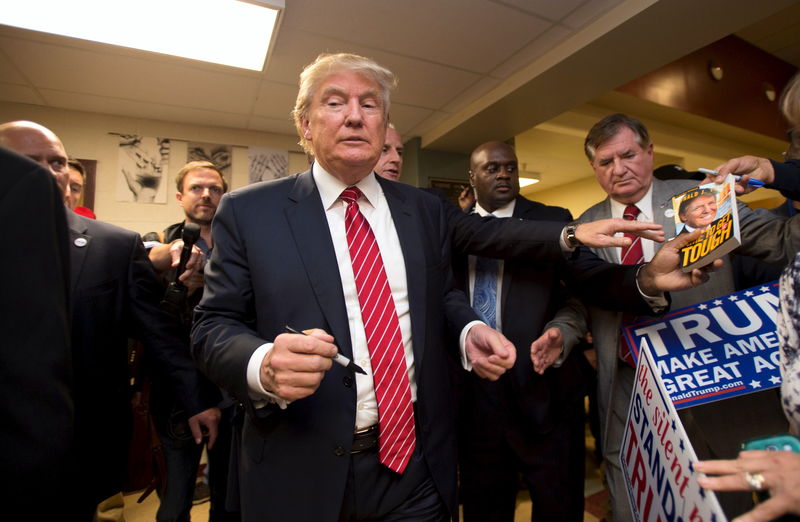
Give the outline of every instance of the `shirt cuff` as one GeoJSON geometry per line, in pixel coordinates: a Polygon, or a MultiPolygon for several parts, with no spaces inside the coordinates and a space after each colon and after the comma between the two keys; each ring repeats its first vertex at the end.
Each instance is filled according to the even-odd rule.
{"type": "Polygon", "coordinates": [[[564,362],[565,361],[568,354],[564,343],[562,343],[561,350],[561,351],[558,357],[553,363],[551,366],[552,367],[556,368],[560,368],[561,366],[564,362]]]}
{"type": "Polygon", "coordinates": [[[642,291],[640,287],[638,278],[639,272],[645,265],[644,263],[637,268],[635,279],[638,292],[654,313],[659,314],[665,311],[669,305],[664,293],[662,292],[655,296],[649,296],[642,291]]]}
{"type": "Polygon", "coordinates": [[[260,378],[260,369],[264,358],[273,348],[273,343],[265,343],[257,348],[250,358],[247,367],[246,374],[250,397],[254,402],[256,408],[261,408],[271,403],[276,404],[282,409],[286,409],[290,402],[268,391],[262,386],[260,378]]]}
{"type": "Polygon", "coordinates": [[[468,323],[462,330],[459,339],[460,354],[462,366],[466,371],[472,371],[472,365],[468,358],[466,354],[466,347],[465,349],[466,338],[470,329],[474,326],[480,324],[486,324],[481,321],[477,320],[468,323]]]}

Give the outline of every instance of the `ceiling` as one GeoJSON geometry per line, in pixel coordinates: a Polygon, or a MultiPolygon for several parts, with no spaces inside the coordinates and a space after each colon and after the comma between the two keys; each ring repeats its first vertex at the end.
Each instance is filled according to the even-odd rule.
{"type": "MultiPolygon", "coordinates": [[[[800,65],[800,2],[787,0],[541,0],[287,0],[275,46],[264,72],[255,72],[17,29],[0,25],[0,101],[291,135],[295,133],[289,114],[295,98],[298,73],[321,52],[347,51],[369,56],[396,72],[401,83],[392,100],[391,118],[405,139],[420,136],[423,147],[467,153],[479,142],[516,136],[575,107],[599,98],[617,86],[733,32],[794,65],[800,65]]],[[[213,27],[187,29],[187,38],[214,38],[213,27]]]]}

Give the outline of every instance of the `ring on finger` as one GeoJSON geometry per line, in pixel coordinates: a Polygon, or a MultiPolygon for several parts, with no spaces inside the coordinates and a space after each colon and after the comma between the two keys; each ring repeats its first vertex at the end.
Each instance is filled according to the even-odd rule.
{"type": "Polygon", "coordinates": [[[761,473],[755,472],[744,472],[744,478],[747,483],[752,490],[760,490],[764,489],[764,477],[761,473]]]}

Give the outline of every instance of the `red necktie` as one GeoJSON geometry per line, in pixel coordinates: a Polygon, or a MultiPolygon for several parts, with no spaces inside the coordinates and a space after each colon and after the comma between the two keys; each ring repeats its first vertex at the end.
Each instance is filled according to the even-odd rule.
{"type": "Polygon", "coordinates": [[[374,387],[378,405],[379,421],[379,461],[397,473],[403,473],[413,453],[415,446],[415,428],[413,406],[403,343],[397,314],[380,252],[372,230],[360,210],[357,201],[362,194],[357,187],[349,187],[342,192],[340,198],[347,203],[345,214],[346,234],[373,372],[374,387]]]}
{"type": "MultiPolygon", "coordinates": [[[[624,236],[629,238],[633,241],[629,246],[622,249],[621,256],[621,264],[627,265],[644,263],[643,248],[642,250],[641,238],[629,233],[625,233],[624,236]]],[[[630,221],[636,221],[640,210],[634,205],[629,205],[624,209],[623,219],[630,221]]]]}
{"type": "MultiPolygon", "coordinates": [[[[621,252],[621,264],[626,265],[639,264],[644,262],[644,256],[640,237],[625,232],[624,236],[630,238],[633,242],[628,246],[623,248],[621,252]]],[[[626,342],[621,337],[620,342],[620,356],[622,360],[632,367],[634,366],[633,359],[630,349],[626,342]]],[[[625,209],[623,215],[623,219],[630,221],[635,221],[640,211],[635,205],[628,205],[625,209]]],[[[629,314],[623,314],[623,323],[630,322],[634,317],[629,314]]]]}

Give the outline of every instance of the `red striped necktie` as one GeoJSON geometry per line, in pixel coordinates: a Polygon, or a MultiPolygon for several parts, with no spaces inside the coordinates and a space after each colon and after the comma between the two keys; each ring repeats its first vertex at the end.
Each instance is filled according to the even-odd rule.
{"type": "MultiPolygon", "coordinates": [[[[644,258],[641,238],[629,233],[625,233],[624,236],[630,238],[632,242],[629,246],[623,248],[621,252],[621,264],[626,265],[640,264],[644,262],[644,258]]],[[[626,341],[620,338],[620,358],[630,366],[634,366],[633,359],[630,349],[626,341]]],[[[623,219],[630,221],[636,221],[640,212],[639,208],[634,205],[627,205],[623,214],[623,219]]],[[[623,324],[631,321],[635,318],[629,314],[623,314],[623,324]]]]}
{"type": "MultiPolygon", "coordinates": [[[[621,264],[627,265],[644,263],[644,256],[640,237],[634,235],[629,233],[625,233],[624,236],[629,238],[633,241],[629,246],[622,249],[621,256],[621,264]]],[[[623,219],[630,221],[636,221],[640,211],[635,205],[627,205],[624,211],[623,219]]]]}
{"type": "Polygon", "coordinates": [[[403,342],[398,318],[379,248],[369,224],[359,209],[357,201],[362,194],[357,187],[349,187],[342,192],[340,199],[347,203],[345,214],[346,234],[373,372],[374,387],[378,405],[379,421],[379,461],[397,473],[403,473],[414,451],[415,445],[415,422],[403,342]]]}

